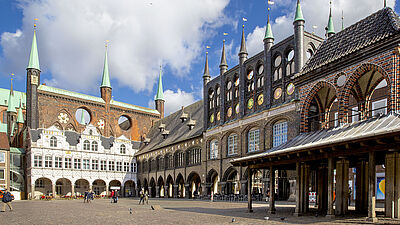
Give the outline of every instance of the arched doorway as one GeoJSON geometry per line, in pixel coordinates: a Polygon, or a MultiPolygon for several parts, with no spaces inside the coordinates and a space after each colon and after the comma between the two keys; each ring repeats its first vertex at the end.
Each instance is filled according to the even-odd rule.
{"type": "Polygon", "coordinates": [[[239,175],[236,169],[232,167],[229,167],[225,172],[223,180],[225,182],[225,191],[224,189],[225,194],[229,195],[232,194],[239,194],[240,192],[240,184],[239,175]]]}
{"type": "Polygon", "coordinates": [[[109,189],[110,191],[114,190],[118,190],[118,191],[120,194],[121,196],[121,182],[117,180],[114,180],[110,181],[109,185],[109,189]]]}
{"type": "Polygon", "coordinates": [[[75,183],[75,189],[74,187],[76,195],[77,196],[83,196],[85,191],[88,191],[90,187],[89,184],[89,182],[85,179],[78,179],[75,183]]]}
{"type": "Polygon", "coordinates": [[[176,179],[176,184],[178,185],[177,188],[177,198],[185,198],[185,184],[183,176],[179,173],[176,179]]]}
{"type": "Polygon", "coordinates": [[[62,197],[68,196],[72,196],[72,185],[71,181],[65,178],[61,178],[56,181],[56,195],[62,197]]]}
{"type": "Polygon", "coordinates": [[[107,195],[106,188],[106,182],[104,180],[98,179],[93,182],[93,190],[96,195],[105,196],[107,195]]]}
{"type": "Polygon", "coordinates": [[[158,178],[158,182],[157,182],[159,189],[159,197],[162,198],[165,196],[164,183],[164,181],[162,177],[161,176],[158,178]]]}
{"type": "Polygon", "coordinates": [[[150,183],[150,191],[149,195],[153,198],[156,197],[156,184],[154,178],[151,178],[150,183]]]}
{"type": "Polygon", "coordinates": [[[130,180],[129,180],[125,182],[124,187],[124,197],[135,197],[136,195],[135,185],[134,181],[130,180]]]}
{"type": "Polygon", "coordinates": [[[187,197],[192,198],[197,197],[201,195],[201,181],[200,176],[195,172],[191,172],[193,173],[190,173],[187,180],[189,185],[189,196],[187,197]]]}
{"type": "Polygon", "coordinates": [[[219,185],[220,179],[218,173],[213,169],[211,169],[208,173],[207,178],[207,182],[210,186],[210,188],[208,188],[208,194],[215,194],[219,193],[219,185]]]}
{"type": "Polygon", "coordinates": [[[53,195],[52,194],[52,182],[50,179],[42,177],[42,178],[37,179],[35,182],[35,193],[32,193],[33,197],[34,198],[39,197],[44,195],[49,196],[53,195]]]}
{"type": "Polygon", "coordinates": [[[170,198],[174,197],[173,192],[173,186],[174,184],[173,179],[171,175],[170,174],[167,178],[167,190],[166,190],[168,198],[170,198]]]}

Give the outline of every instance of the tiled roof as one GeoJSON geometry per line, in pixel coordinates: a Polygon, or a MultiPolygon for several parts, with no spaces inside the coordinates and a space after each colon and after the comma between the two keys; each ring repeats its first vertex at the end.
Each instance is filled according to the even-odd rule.
{"type": "MultiPolygon", "coordinates": [[[[20,99],[22,99],[22,103],[24,107],[25,105],[24,109],[26,106],[26,94],[23,92],[13,90],[14,94],[13,100],[16,104],[16,110],[19,106],[20,99]]],[[[10,91],[9,89],[0,88],[0,105],[3,106],[8,106],[8,103],[10,91]]]]}
{"type": "Polygon", "coordinates": [[[399,33],[400,29],[400,20],[397,14],[390,8],[385,8],[363,19],[340,32],[337,33],[323,42],[316,51],[313,57],[308,60],[302,70],[297,76],[300,76],[321,67],[368,46],[399,33]]]}
{"type": "Polygon", "coordinates": [[[130,104],[117,101],[113,100],[111,100],[110,103],[112,105],[123,107],[134,110],[141,111],[149,113],[158,114],[158,115],[160,114],[157,110],[143,107],[138,106],[130,104]]]}
{"type": "Polygon", "coordinates": [[[191,131],[187,125],[189,118],[183,123],[180,118],[182,114],[182,110],[179,110],[165,118],[154,123],[154,124],[147,135],[146,138],[150,139],[150,141],[147,145],[143,144],[140,149],[135,155],[138,155],[176,143],[200,136],[203,130],[203,117],[204,113],[203,106],[203,99],[184,108],[184,112],[189,115],[191,120],[196,120],[196,124],[191,131]],[[168,136],[164,139],[159,129],[160,123],[165,124],[165,130],[169,131],[168,136]]]}
{"type": "Polygon", "coordinates": [[[373,118],[344,125],[345,126],[329,129],[324,129],[313,132],[303,133],[299,135],[282,145],[275,147],[261,153],[232,160],[231,163],[249,161],[259,158],[267,157],[280,154],[285,154],[308,149],[319,148],[339,143],[344,143],[362,139],[367,139],[376,136],[381,136],[396,132],[400,133],[400,115],[396,114],[390,114],[385,116],[373,118]]]}

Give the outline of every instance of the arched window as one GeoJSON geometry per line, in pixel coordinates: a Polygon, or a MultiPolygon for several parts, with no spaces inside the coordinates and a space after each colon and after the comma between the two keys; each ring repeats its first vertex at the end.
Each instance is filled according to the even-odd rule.
{"type": "Polygon", "coordinates": [[[232,82],[230,81],[228,81],[226,87],[226,91],[227,89],[226,94],[226,99],[227,101],[231,101],[232,99],[232,82]]]}
{"type": "Polygon", "coordinates": [[[83,150],[90,150],[90,142],[87,140],[85,140],[83,144],[83,150]]]}
{"type": "Polygon", "coordinates": [[[288,76],[294,73],[294,51],[293,49],[288,52],[286,60],[287,60],[286,69],[286,76],[288,76]]]}
{"type": "Polygon", "coordinates": [[[281,66],[282,62],[282,58],[281,55],[277,55],[274,59],[274,69],[275,67],[274,73],[273,80],[276,81],[282,78],[282,70],[281,66]]]}
{"type": "Polygon", "coordinates": [[[273,127],[273,147],[275,147],[280,145],[286,142],[287,142],[287,121],[280,121],[282,122],[277,122],[273,127]]]}
{"type": "Polygon", "coordinates": [[[210,144],[210,157],[208,158],[212,159],[216,159],[218,156],[218,141],[215,139],[211,141],[210,144]]]}
{"type": "Polygon", "coordinates": [[[217,108],[220,104],[220,88],[218,85],[216,89],[216,95],[217,93],[216,98],[216,106],[217,108]]]}
{"type": "Polygon", "coordinates": [[[57,138],[53,136],[50,138],[50,147],[57,147],[57,138]]]}
{"type": "Polygon", "coordinates": [[[201,149],[199,148],[193,148],[187,151],[187,163],[189,166],[201,164],[201,149]]]}
{"type": "Polygon", "coordinates": [[[260,150],[259,145],[260,140],[259,129],[257,128],[252,128],[248,133],[248,152],[252,152],[260,150]]]}
{"type": "Polygon", "coordinates": [[[237,154],[238,142],[237,144],[238,140],[238,135],[236,134],[231,134],[228,138],[228,155],[232,155],[237,154]]]}
{"type": "Polygon", "coordinates": [[[184,152],[178,152],[176,155],[176,167],[183,167],[185,165],[184,160],[184,152]]]}
{"type": "Polygon", "coordinates": [[[213,109],[214,107],[214,92],[211,88],[209,91],[209,109],[213,109]]]}
{"type": "Polygon", "coordinates": [[[95,141],[93,141],[91,147],[92,147],[92,151],[98,151],[98,143],[95,141]]]}
{"type": "Polygon", "coordinates": [[[126,154],[126,146],[123,144],[121,144],[120,149],[120,154],[126,154]]]}

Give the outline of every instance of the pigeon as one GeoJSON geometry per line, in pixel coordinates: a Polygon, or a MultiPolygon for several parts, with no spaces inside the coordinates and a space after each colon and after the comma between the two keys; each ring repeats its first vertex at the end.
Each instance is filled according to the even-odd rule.
{"type": "Polygon", "coordinates": [[[156,209],[151,205],[151,209],[154,210],[156,209]]]}
{"type": "Polygon", "coordinates": [[[132,214],[132,208],[129,208],[130,214],[132,214]]]}
{"type": "Polygon", "coordinates": [[[235,222],[236,221],[235,218],[232,218],[232,222],[235,222]]]}

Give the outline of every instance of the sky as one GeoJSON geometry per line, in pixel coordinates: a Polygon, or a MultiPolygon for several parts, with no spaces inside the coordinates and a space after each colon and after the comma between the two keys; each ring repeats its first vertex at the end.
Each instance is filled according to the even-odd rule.
{"type": "MultiPolygon", "coordinates": [[[[205,51],[209,52],[210,74],[214,77],[219,74],[219,65],[221,56],[222,40],[226,40],[227,58],[229,69],[238,64],[238,56],[242,27],[244,23],[247,48],[250,57],[263,50],[263,40],[267,16],[267,1],[257,0],[112,0],[0,0],[0,88],[10,88],[10,74],[14,72],[14,88],[19,91],[26,91],[26,72],[33,33],[34,18],[37,18],[37,40],[41,71],[41,83],[51,86],[100,97],[100,87],[104,60],[105,42],[109,39],[108,56],[113,99],[136,105],[153,108],[160,67],[162,65],[163,83],[166,115],[194,102],[202,98],[202,77],[204,69],[205,51]]],[[[336,32],[340,31],[342,24],[342,10],[344,28],[383,8],[384,0],[332,0],[332,13],[336,32]]],[[[272,28],[276,43],[293,34],[293,19],[297,0],[273,0],[274,4],[269,6],[272,28]]],[[[306,24],[304,29],[323,37],[329,14],[329,0],[300,0],[306,24]]],[[[395,0],[387,0],[387,5],[400,13],[400,8],[395,0]]]]}

